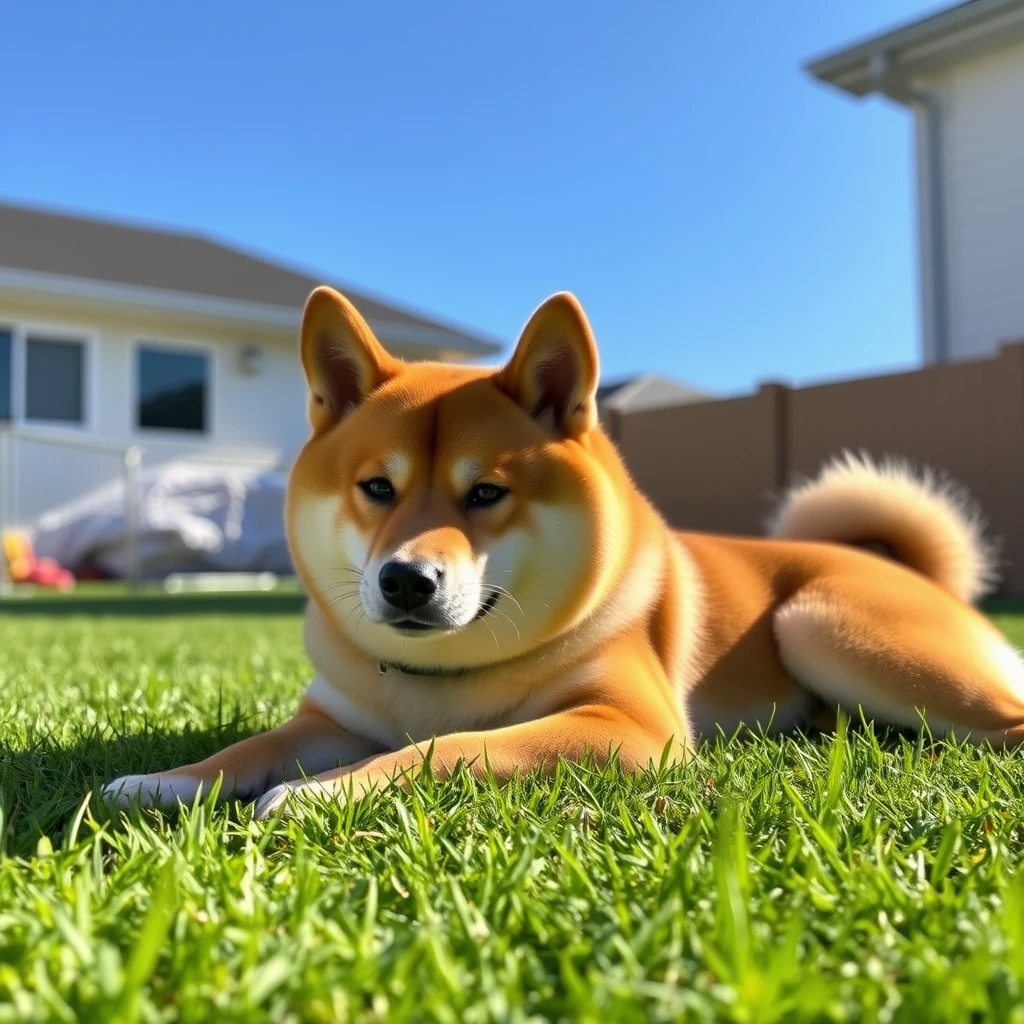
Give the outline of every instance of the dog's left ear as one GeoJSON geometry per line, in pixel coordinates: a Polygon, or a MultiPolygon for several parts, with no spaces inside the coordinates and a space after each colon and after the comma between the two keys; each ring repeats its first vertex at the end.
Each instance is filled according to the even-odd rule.
{"type": "Polygon", "coordinates": [[[550,297],[534,311],[522,332],[510,361],[497,375],[497,385],[523,407],[529,415],[561,436],[577,437],[592,429],[597,423],[596,395],[599,378],[599,359],[595,339],[582,306],[572,293],[562,292],[550,297]]]}

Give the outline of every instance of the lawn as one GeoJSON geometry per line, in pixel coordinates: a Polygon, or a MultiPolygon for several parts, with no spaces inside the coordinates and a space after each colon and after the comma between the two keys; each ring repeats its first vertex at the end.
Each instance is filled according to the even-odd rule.
{"type": "MultiPolygon", "coordinates": [[[[182,614],[129,616],[121,606],[85,618],[81,604],[37,614],[0,615],[0,1021],[598,1021],[907,1021],[1024,1020],[1024,875],[1019,874],[1024,771],[1020,757],[852,728],[812,739],[721,742],[688,768],[631,778],[568,766],[554,782],[527,779],[503,793],[464,777],[343,808],[314,808],[294,822],[253,824],[247,807],[197,807],[174,815],[135,811],[119,823],[85,798],[103,779],[192,759],[287,717],[307,678],[298,615],[284,602],[216,607],[181,599],[182,614]]],[[[1024,618],[1003,613],[999,624],[1024,645],[1024,618]]]]}

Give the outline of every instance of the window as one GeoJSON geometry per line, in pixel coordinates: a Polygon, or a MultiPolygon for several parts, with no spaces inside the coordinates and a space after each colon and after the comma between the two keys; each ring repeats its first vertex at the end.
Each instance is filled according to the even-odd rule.
{"type": "Polygon", "coordinates": [[[12,416],[12,370],[13,348],[13,332],[8,329],[0,327],[0,421],[10,420],[12,416]]]}
{"type": "Polygon", "coordinates": [[[85,348],[82,342],[29,334],[25,342],[25,396],[24,417],[26,421],[80,424],[85,422],[84,380],[85,348]]]}
{"type": "Polygon", "coordinates": [[[207,429],[207,412],[209,379],[209,358],[205,354],[146,346],[138,349],[137,372],[137,387],[138,403],[136,415],[137,427],[142,428],[204,433],[207,429]]]}
{"type": "Polygon", "coordinates": [[[79,428],[88,426],[91,414],[88,375],[91,341],[76,333],[65,333],[62,329],[26,328],[20,325],[0,323],[0,420],[79,428]]]}

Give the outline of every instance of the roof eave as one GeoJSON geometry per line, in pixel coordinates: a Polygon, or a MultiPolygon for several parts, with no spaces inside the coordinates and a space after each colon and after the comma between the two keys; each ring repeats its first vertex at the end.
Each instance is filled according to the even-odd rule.
{"type": "Polygon", "coordinates": [[[625,383],[609,396],[603,403],[606,408],[621,411],[628,407],[629,403],[645,390],[649,385],[652,378],[648,375],[643,375],[625,383]]]}
{"type": "Polygon", "coordinates": [[[883,55],[906,75],[937,70],[954,62],[1012,42],[1018,37],[1024,39],[1024,0],[971,0],[955,7],[813,59],[805,64],[805,70],[814,77],[856,97],[862,97],[878,90],[879,84],[875,69],[878,57],[883,55]]]}
{"type": "MultiPolygon", "coordinates": [[[[4,267],[0,267],[0,293],[12,293],[31,298],[62,298],[82,304],[141,311],[163,315],[220,322],[272,333],[297,334],[301,319],[302,308],[266,304],[160,289],[4,267]]],[[[376,318],[367,318],[371,327],[383,343],[457,353],[473,358],[495,355],[504,347],[498,342],[456,333],[437,327],[415,325],[376,318]]]]}

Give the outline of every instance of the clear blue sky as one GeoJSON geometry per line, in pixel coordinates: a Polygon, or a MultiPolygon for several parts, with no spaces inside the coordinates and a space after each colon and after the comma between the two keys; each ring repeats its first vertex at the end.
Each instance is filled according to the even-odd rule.
{"type": "Polygon", "coordinates": [[[877,98],[860,104],[813,81],[801,66],[816,54],[945,5],[914,0],[817,0],[615,3],[599,2],[281,3],[5,3],[0,18],[0,197],[204,231],[512,340],[532,308],[553,290],[572,289],[583,300],[598,334],[606,376],[654,369],[714,390],[740,392],[765,377],[799,381],[911,366],[919,355],[911,118],[877,98]]]}

